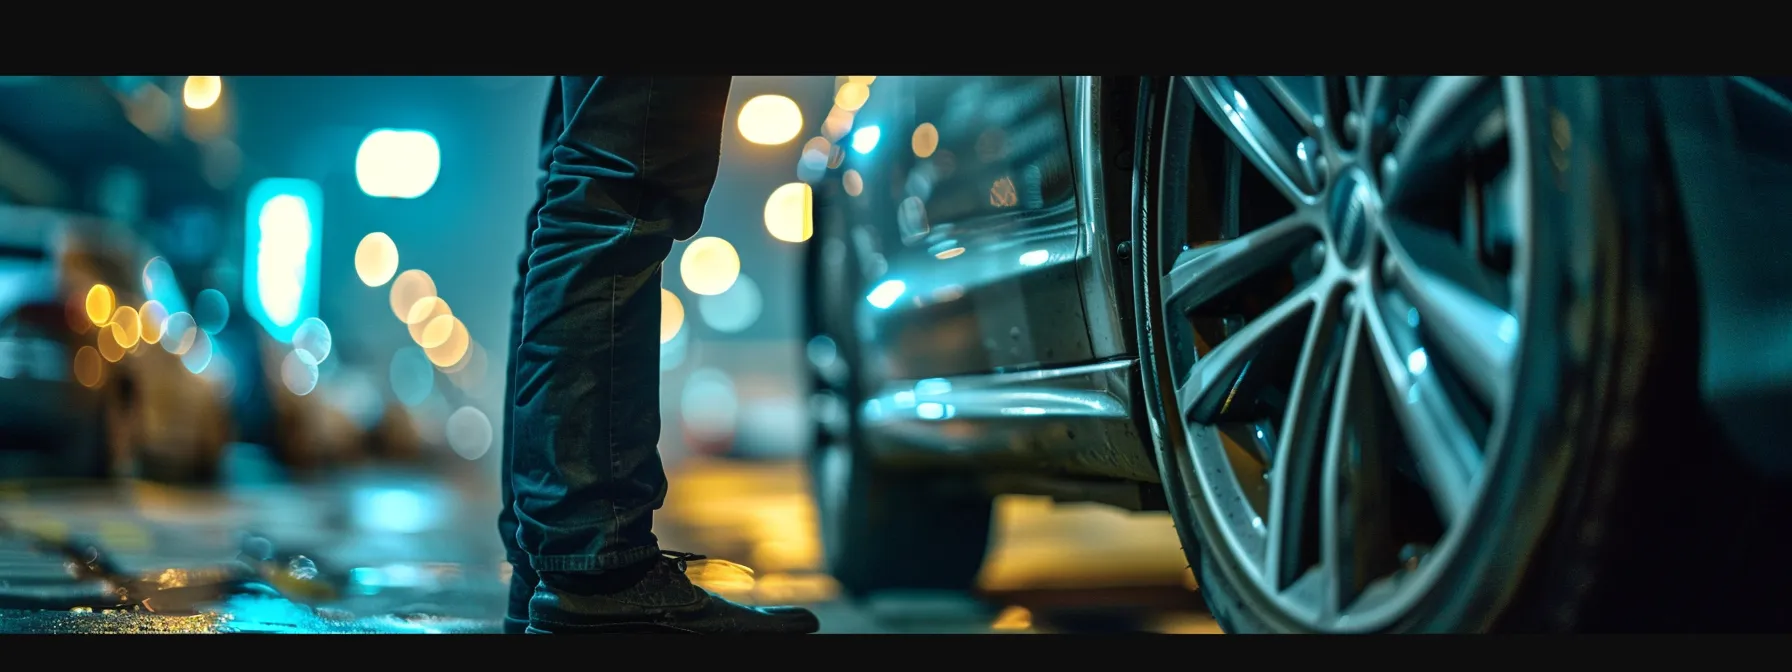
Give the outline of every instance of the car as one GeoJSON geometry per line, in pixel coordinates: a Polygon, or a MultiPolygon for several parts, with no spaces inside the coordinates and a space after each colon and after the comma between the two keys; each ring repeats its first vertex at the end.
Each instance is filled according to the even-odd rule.
{"type": "Polygon", "coordinates": [[[233,427],[229,410],[215,378],[194,373],[213,358],[208,337],[191,324],[175,338],[184,345],[160,344],[165,321],[141,316],[140,307],[155,303],[163,314],[186,314],[185,298],[171,273],[147,282],[145,270],[155,258],[127,228],[105,220],[62,210],[0,206],[0,234],[5,251],[0,270],[0,374],[0,453],[9,455],[8,476],[96,478],[138,476],[178,482],[214,480],[233,427]]]}
{"type": "Polygon", "coordinates": [[[1791,453],[1784,449],[1792,363],[1782,355],[1791,273],[1773,250],[1787,249],[1789,85],[1763,78],[1418,77],[839,77],[839,96],[797,169],[813,192],[813,237],[806,242],[804,305],[815,441],[810,460],[827,565],[849,595],[905,590],[973,591],[990,542],[992,499],[1014,493],[1169,512],[1203,597],[1226,632],[1301,633],[1785,629],[1791,453]]]}

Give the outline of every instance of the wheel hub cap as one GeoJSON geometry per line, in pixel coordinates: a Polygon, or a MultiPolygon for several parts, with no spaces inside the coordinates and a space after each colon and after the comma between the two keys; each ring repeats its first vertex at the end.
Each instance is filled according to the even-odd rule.
{"type": "Polygon", "coordinates": [[[1354,169],[1345,173],[1332,189],[1328,207],[1328,223],[1336,254],[1342,263],[1353,267],[1361,264],[1368,246],[1367,242],[1370,237],[1370,220],[1379,208],[1379,198],[1367,176],[1354,169]]]}

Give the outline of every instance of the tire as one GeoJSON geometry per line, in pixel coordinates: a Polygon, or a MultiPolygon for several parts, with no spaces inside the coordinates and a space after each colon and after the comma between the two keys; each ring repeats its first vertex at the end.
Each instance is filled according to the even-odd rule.
{"type": "MultiPolygon", "coordinates": [[[[1451,321],[1470,300],[1423,303],[1450,285],[1420,259],[1411,217],[1421,181],[1398,182],[1409,166],[1373,161],[1396,145],[1379,129],[1349,134],[1317,123],[1314,140],[1329,160],[1304,175],[1261,170],[1287,194],[1315,184],[1309,210],[1320,214],[1311,249],[1289,245],[1294,290],[1242,321],[1221,317],[1216,337],[1180,317],[1241,309],[1289,262],[1247,266],[1227,241],[1245,232],[1257,251],[1277,249],[1264,222],[1245,222],[1244,172],[1268,142],[1227,144],[1276,127],[1254,115],[1283,114],[1276,87],[1231,78],[1175,78],[1142,86],[1136,149],[1134,290],[1145,395],[1170,509],[1203,595],[1223,629],[1236,633],[1720,630],[1784,631],[1789,583],[1780,569],[1791,556],[1780,522],[1791,512],[1783,485],[1744,465],[1698,405],[1699,311],[1681,212],[1662,140],[1663,117],[1645,80],[1562,78],[1363,83],[1333,77],[1312,89],[1326,119],[1393,121],[1340,101],[1404,99],[1422,113],[1440,90],[1490,95],[1503,120],[1516,194],[1513,259],[1502,277],[1513,292],[1496,332],[1510,348],[1504,359],[1476,359],[1451,321]],[[1204,221],[1220,225],[1186,254],[1169,244],[1204,221]],[[1279,317],[1307,326],[1286,342],[1254,324],[1279,317]],[[1432,543],[1394,547],[1433,518],[1432,543]],[[1180,284],[1162,284],[1176,257],[1190,259],[1180,284]],[[1473,423],[1476,394],[1492,398],[1482,427],[1473,423]],[[1233,439],[1229,425],[1257,426],[1256,439],[1233,439]],[[1258,507],[1228,493],[1259,491],[1270,504],[1258,507]],[[1261,486],[1248,483],[1252,458],[1265,465],[1261,486]],[[1266,382],[1279,367],[1292,369],[1289,383],[1266,382]],[[1202,403],[1214,390],[1227,391],[1223,407],[1202,403]],[[1306,313],[1286,307],[1297,296],[1312,297],[1306,313]],[[1408,439],[1416,426],[1441,440],[1408,439]],[[1264,402],[1279,383],[1285,404],[1264,402]],[[1202,384],[1182,386],[1197,366],[1202,384]]],[[[1447,127],[1417,116],[1400,131],[1416,136],[1447,127]]],[[[1500,222],[1477,216],[1476,232],[1500,222]]]]}
{"type": "MultiPolygon", "coordinates": [[[[811,408],[817,424],[809,457],[811,480],[819,514],[824,554],[829,571],[849,597],[864,598],[887,591],[972,591],[990,543],[993,498],[973,487],[967,475],[912,472],[875,463],[867,450],[857,409],[866,392],[858,343],[851,320],[853,302],[863,295],[864,279],[846,269],[858,269],[857,256],[839,221],[817,216],[818,234],[806,252],[808,340],[806,356],[811,372],[811,408]]],[[[827,213],[818,199],[817,215],[827,213]]]]}

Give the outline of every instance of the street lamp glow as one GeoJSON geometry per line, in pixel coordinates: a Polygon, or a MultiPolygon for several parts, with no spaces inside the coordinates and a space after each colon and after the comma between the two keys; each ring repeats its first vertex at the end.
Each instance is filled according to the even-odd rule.
{"type": "Polygon", "coordinates": [[[363,140],[357,153],[355,167],[357,180],[364,193],[375,197],[409,199],[420,197],[431,189],[439,176],[441,164],[440,148],[435,137],[428,132],[415,130],[378,129],[372,132],[363,140]]]}
{"type": "Polygon", "coordinates": [[[764,221],[767,231],[775,238],[781,241],[795,243],[804,242],[811,237],[813,228],[812,205],[812,191],[809,184],[801,182],[794,182],[778,187],[769,197],[764,208],[764,221]]]}
{"type": "Polygon", "coordinates": [[[801,132],[803,121],[800,109],[790,98],[780,95],[761,95],[750,99],[743,104],[738,114],[737,127],[743,138],[755,144],[766,145],[779,145],[790,141],[801,132]]]}
{"type": "Polygon", "coordinates": [[[208,109],[218,102],[222,93],[222,81],[220,76],[189,76],[183,86],[183,102],[189,108],[195,110],[208,109]]]}

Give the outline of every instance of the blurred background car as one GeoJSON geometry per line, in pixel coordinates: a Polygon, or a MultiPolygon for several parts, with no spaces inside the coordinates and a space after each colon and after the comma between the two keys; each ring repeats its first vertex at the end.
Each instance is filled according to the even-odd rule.
{"type": "Polygon", "coordinates": [[[230,413],[214,379],[195,376],[188,362],[207,362],[213,355],[208,338],[186,310],[186,299],[171,275],[156,276],[167,264],[147,255],[134,234],[116,224],[63,212],[9,207],[0,209],[0,229],[5,229],[13,259],[7,319],[13,330],[11,353],[18,382],[36,382],[35,388],[21,385],[6,398],[4,423],[15,428],[11,447],[38,450],[38,463],[51,475],[95,477],[141,475],[157,479],[207,481],[216,477],[223,451],[233,429],[230,413]],[[62,436],[86,437],[59,448],[62,436]],[[143,282],[145,263],[156,284],[143,282]]]}
{"type": "Polygon", "coordinates": [[[1760,586],[1789,587],[1777,564],[1792,555],[1792,541],[1766,517],[1732,517],[1740,500],[1786,512],[1785,417],[1766,408],[1792,391],[1792,375],[1778,364],[1745,376],[1741,362],[1780,361],[1781,346],[1759,337],[1785,308],[1786,274],[1737,269],[1752,239],[1784,239],[1773,219],[1787,204],[1785,143],[1775,135],[1792,117],[1784,83],[1745,78],[1289,77],[887,77],[839,83],[834,108],[796,166],[807,185],[792,200],[815,199],[805,284],[816,440],[811,458],[828,566],[848,593],[974,588],[986,562],[996,496],[1019,493],[1171,513],[1203,597],[1227,632],[1352,632],[1764,627],[1786,613],[1760,586]],[[1715,575],[1692,569],[1705,554],[1751,560],[1715,575]],[[1664,580],[1689,583],[1641,609],[1636,600],[1664,580]]]}

